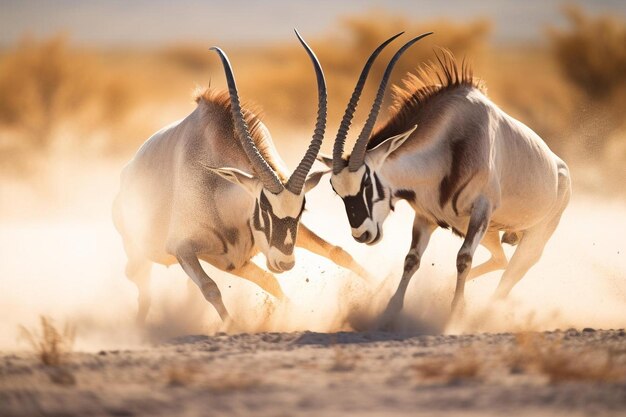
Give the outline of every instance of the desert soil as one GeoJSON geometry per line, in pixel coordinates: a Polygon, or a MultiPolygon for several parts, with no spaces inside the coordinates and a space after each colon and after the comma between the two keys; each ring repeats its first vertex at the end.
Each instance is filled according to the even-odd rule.
{"type": "Polygon", "coordinates": [[[32,353],[0,353],[0,416],[21,416],[315,416],[355,415],[364,416],[402,415],[446,416],[467,415],[483,416],[522,415],[550,416],[626,415],[626,334],[624,330],[571,330],[541,333],[448,335],[427,336],[379,332],[323,334],[307,332],[196,336],[188,336],[143,349],[68,354],[59,366],[46,366],[32,353]]]}

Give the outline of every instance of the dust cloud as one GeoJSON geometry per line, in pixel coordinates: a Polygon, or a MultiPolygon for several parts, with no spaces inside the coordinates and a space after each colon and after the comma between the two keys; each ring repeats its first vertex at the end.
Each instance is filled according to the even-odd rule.
{"type": "MultiPolygon", "coordinates": [[[[248,282],[204,264],[208,274],[216,280],[237,327],[226,329],[179,267],[154,265],[152,275],[153,302],[146,329],[135,328],[136,287],[124,277],[125,256],[120,238],[111,223],[110,206],[117,189],[122,162],[89,163],[67,157],[46,167],[38,187],[3,182],[0,198],[0,314],[0,350],[21,348],[18,326],[36,327],[40,315],[51,316],[58,324],[70,323],[77,328],[77,349],[88,350],[132,347],[181,335],[225,331],[286,331],[307,330],[325,332],[372,327],[400,278],[403,260],[410,242],[411,209],[402,202],[386,222],[384,241],[373,247],[357,244],[351,237],[340,199],[333,194],[326,178],[307,197],[307,208],[302,221],[330,242],[342,246],[376,278],[369,286],[360,278],[325,259],[298,249],[295,269],[277,276],[290,300],[280,304],[248,282]]],[[[489,299],[501,275],[497,271],[466,284],[467,313],[461,323],[446,325],[455,281],[455,255],[462,241],[446,230],[436,231],[408,290],[404,311],[395,324],[397,331],[433,333],[452,332],[495,332],[579,327],[616,328],[626,327],[626,255],[622,233],[626,228],[626,204],[622,201],[607,201],[576,194],[539,262],[514,289],[507,301],[492,304],[489,299]]],[[[488,259],[487,251],[479,247],[474,263],[488,259]]],[[[262,254],[254,260],[264,266],[262,254]]],[[[515,248],[506,247],[509,257],[515,248]]]]}

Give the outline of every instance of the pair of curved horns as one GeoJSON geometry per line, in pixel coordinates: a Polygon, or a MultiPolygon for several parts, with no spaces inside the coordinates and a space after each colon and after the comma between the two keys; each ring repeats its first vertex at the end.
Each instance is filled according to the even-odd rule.
{"type": "Polygon", "coordinates": [[[318,91],[318,107],[316,124],[311,142],[304,156],[284,186],[278,176],[261,155],[252,138],[242,112],[237,89],[231,65],[225,53],[218,47],[209,48],[219,53],[224,69],[231,101],[231,111],[236,133],[243,147],[246,154],[266,189],[275,194],[279,193],[285,188],[295,194],[300,194],[302,190],[307,176],[319,152],[323,139],[326,125],[327,109],[327,92],[325,78],[320,63],[312,50],[295,29],[296,35],[312,61],[316,75],[318,91]]]}
{"type": "MultiPolygon", "coordinates": [[[[366,122],[355,144],[348,163],[349,170],[353,172],[356,171],[363,165],[368,142],[381,107],[387,84],[394,66],[404,52],[415,43],[423,38],[432,34],[434,32],[426,32],[410,40],[401,47],[392,58],[387,66],[377,92],[377,94],[366,122]]],[[[342,158],[345,142],[350,125],[359,100],[370,70],[376,58],[385,47],[395,39],[405,32],[401,32],[388,39],[379,46],[370,56],[363,68],[345,112],[334,143],[333,152],[333,173],[337,174],[346,166],[346,162],[342,158]]]]}

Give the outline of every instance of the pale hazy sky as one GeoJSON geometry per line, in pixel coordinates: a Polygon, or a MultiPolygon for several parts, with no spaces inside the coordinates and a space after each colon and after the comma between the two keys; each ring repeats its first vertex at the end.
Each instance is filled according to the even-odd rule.
{"type": "MultiPolygon", "coordinates": [[[[138,0],[132,1],[114,0],[0,0],[0,44],[7,46],[27,33],[36,36],[46,36],[62,31],[69,33],[72,40],[78,43],[108,46],[156,46],[180,41],[201,42],[220,39],[226,42],[269,42],[292,37],[292,28],[297,27],[305,36],[310,37],[332,30],[341,16],[380,9],[416,20],[445,17],[453,20],[462,21],[481,16],[488,17],[494,22],[493,37],[496,42],[537,40],[545,35],[544,27],[549,24],[558,24],[564,22],[559,7],[567,2],[560,0],[521,0],[499,1],[440,0],[436,1],[416,0],[319,0],[315,1],[285,0],[247,1],[243,0],[213,1],[138,0]]],[[[586,1],[574,1],[593,13],[606,12],[626,18],[626,0],[604,0],[586,1]]]]}

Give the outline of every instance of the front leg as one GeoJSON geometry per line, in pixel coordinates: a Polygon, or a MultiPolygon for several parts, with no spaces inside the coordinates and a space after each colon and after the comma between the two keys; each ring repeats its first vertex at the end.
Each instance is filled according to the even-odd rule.
{"type": "Polygon", "coordinates": [[[422,256],[428,244],[430,237],[437,226],[423,217],[416,214],[413,222],[411,247],[405,258],[403,275],[399,284],[394,294],[391,298],[383,314],[383,325],[388,324],[402,310],[405,294],[412,277],[419,268],[422,256]]]}
{"type": "Polygon", "coordinates": [[[188,248],[184,248],[176,252],[176,258],[183,269],[186,273],[201,290],[206,300],[212,304],[218,313],[221,319],[225,322],[231,319],[224,305],[220,290],[216,284],[205,272],[202,267],[195,252],[188,248]]]}
{"type": "Polygon", "coordinates": [[[309,250],[311,252],[326,258],[340,266],[350,270],[365,279],[371,282],[369,274],[344,250],[338,246],[334,246],[317,235],[303,224],[300,223],[296,246],[309,250]]]}
{"type": "Polygon", "coordinates": [[[452,311],[462,311],[464,303],[464,290],[465,282],[471,267],[473,256],[486,231],[489,224],[492,210],[491,204],[486,197],[480,196],[474,202],[471,209],[468,230],[463,243],[457,255],[457,279],[455,291],[452,303],[452,311]]]}
{"type": "Polygon", "coordinates": [[[229,272],[254,283],[260,287],[266,292],[281,300],[287,300],[287,298],[283,292],[278,281],[274,275],[250,261],[248,261],[241,267],[229,272]]]}

